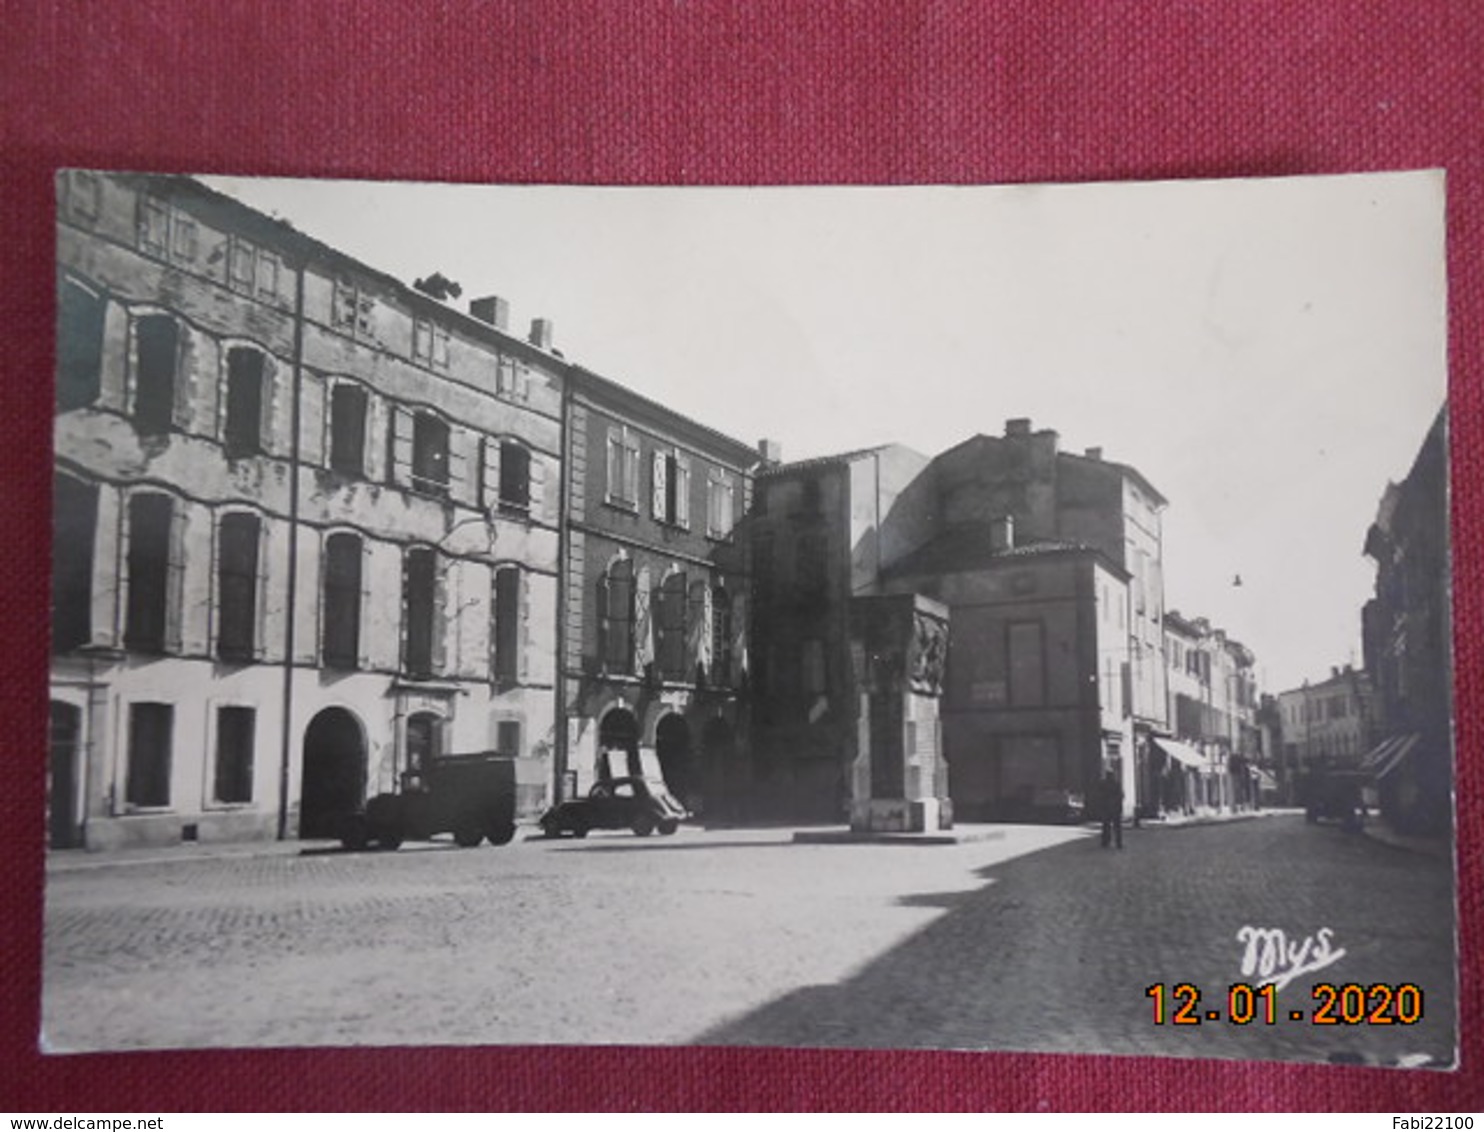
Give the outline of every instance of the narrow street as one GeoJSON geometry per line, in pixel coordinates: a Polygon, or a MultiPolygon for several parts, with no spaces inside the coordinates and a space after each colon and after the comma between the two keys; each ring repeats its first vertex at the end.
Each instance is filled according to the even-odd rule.
{"type": "Polygon", "coordinates": [[[43,1011],[46,1048],[57,1050],[308,1044],[675,1043],[1024,1049],[1318,1060],[1450,1060],[1455,1035],[1451,887],[1448,865],[1285,815],[1204,827],[1129,831],[1124,852],[1104,851],[1085,828],[1006,827],[1000,836],[955,846],[792,845],[785,830],[695,830],[645,841],[623,834],[464,851],[440,844],[410,846],[395,854],[273,851],[169,861],[54,858],[49,871],[43,1011]],[[1227,986],[1241,980],[1242,927],[1278,928],[1296,940],[1328,927],[1341,959],[1282,991],[1277,1023],[1155,1023],[1149,984],[1191,982],[1203,993],[1199,1011],[1226,1006],[1227,986]],[[1308,988],[1317,982],[1414,983],[1424,991],[1424,1019],[1416,1025],[1320,1025],[1289,1020],[1290,1009],[1314,1010],[1308,988]]]}

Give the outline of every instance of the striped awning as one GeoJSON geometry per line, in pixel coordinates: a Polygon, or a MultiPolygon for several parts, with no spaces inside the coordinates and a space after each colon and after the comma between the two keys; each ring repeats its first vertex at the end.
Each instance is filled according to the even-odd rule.
{"type": "Polygon", "coordinates": [[[1276,790],[1278,786],[1276,781],[1267,771],[1254,767],[1250,768],[1252,776],[1257,782],[1260,789],[1272,790],[1276,790]]]}
{"type": "Polygon", "coordinates": [[[1208,765],[1206,758],[1197,750],[1185,744],[1172,740],[1161,738],[1155,738],[1154,743],[1169,756],[1184,765],[1194,769],[1206,769],[1208,765]]]}
{"type": "Polygon", "coordinates": [[[1412,752],[1421,737],[1416,732],[1390,737],[1379,744],[1368,753],[1362,761],[1360,770],[1379,781],[1394,772],[1412,752]]]}

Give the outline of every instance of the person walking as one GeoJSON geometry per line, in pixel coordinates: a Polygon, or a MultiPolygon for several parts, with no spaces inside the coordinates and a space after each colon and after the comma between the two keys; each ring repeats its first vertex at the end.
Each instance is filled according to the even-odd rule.
{"type": "Polygon", "coordinates": [[[1101,816],[1101,846],[1106,849],[1113,843],[1119,851],[1123,848],[1122,839],[1122,813],[1124,797],[1121,783],[1113,770],[1108,770],[1099,784],[1099,801],[1101,816]]]}

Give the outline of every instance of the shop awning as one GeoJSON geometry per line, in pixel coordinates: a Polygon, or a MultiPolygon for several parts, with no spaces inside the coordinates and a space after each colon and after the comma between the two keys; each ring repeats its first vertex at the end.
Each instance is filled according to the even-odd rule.
{"type": "Polygon", "coordinates": [[[1163,751],[1172,758],[1186,766],[1195,769],[1205,769],[1209,766],[1206,758],[1197,750],[1185,744],[1162,738],[1155,738],[1154,743],[1163,751]]]}
{"type": "Polygon", "coordinates": [[[1390,737],[1379,744],[1367,754],[1361,764],[1361,770],[1377,780],[1383,779],[1395,771],[1412,752],[1421,737],[1415,733],[1390,737]]]}
{"type": "Polygon", "coordinates": [[[1276,780],[1267,772],[1259,768],[1251,768],[1252,777],[1256,780],[1260,789],[1271,790],[1277,790],[1278,786],[1276,780]]]}

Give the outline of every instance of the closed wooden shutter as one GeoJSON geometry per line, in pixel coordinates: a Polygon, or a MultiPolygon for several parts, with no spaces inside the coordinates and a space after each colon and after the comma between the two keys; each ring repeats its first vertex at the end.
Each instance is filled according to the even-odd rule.
{"type": "MultiPolygon", "coordinates": [[[[300,442],[301,446],[301,458],[307,463],[314,466],[322,466],[326,460],[325,438],[327,433],[326,389],[324,379],[321,375],[305,371],[302,376],[301,383],[300,442]]],[[[286,367],[277,366],[271,360],[269,364],[276,398],[278,383],[291,377],[286,367]]]]}
{"type": "Polygon", "coordinates": [[[467,502],[474,505],[469,477],[470,462],[468,458],[467,445],[472,442],[478,443],[473,434],[459,428],[449,428],[448,440],[447,471],[450,498],[462,502],[467,502]]]}
{"type": "Polygon", "coordinates": [[[668,519],[666,504],[667,496],[667,459],[661,451],[655,451],[652,456],[652,509],[653,517],[662,521],[668,519]]]}
{"type": "Polygon", "coordinates": [[[480,504],[487,511],[497,510],[499,502],[501,466],[501,443],[493,438],[485,437],[481,439],[482,457],[481,495],[480,504]]]}
{"type": "Polygon", "coordinates": [[[676,471],[676,482],[674,490],[675,506],[674,522],[683,528],[690,529],[691,464],[688,457],[677,454],[675,463],[676,471]]]}
{"type": "Polygon", "coordinates": [[[530,475],[530,494],[529,511],[532,518],[539,519],[544,517],[545,486],[547,473],[545,462],[540,456],[532,454],[529,467],[530,475]]]}
{"type": "Polygon", "coordinates": [[[412,484],[412,473],[414,414],[403,406],[394,404],[391,408],[391,423],[390,466],[387,479],[401,488],[410,488],[412,484]]]}

